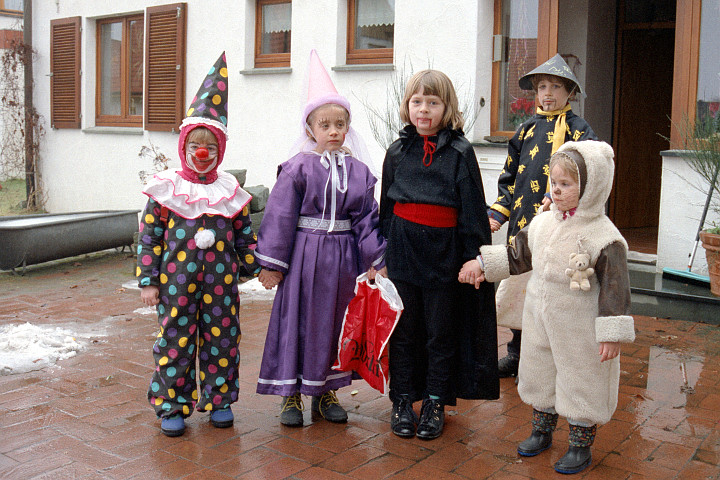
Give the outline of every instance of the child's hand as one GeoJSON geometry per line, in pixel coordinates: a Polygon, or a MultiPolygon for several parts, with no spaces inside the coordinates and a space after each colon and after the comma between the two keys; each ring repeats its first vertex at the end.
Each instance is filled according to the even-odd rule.
{"type": "Polygon", "coordinates": [[[616,357],[620,354],[620,342],[601,342],[599,349],[599,354],[601,358],[601,363],[607,360],[610,360],[616,357]]]}
{"type": "Polygon", "coordinates": [[[474,284],[476,289],[478,289],[480,285],[485,279],[484,273],[477,259],[473,259],[464,264],[458,276],[458,281],[461,283],[465,283],[474,284]]]}
{"type": "Polygon", "coordinates": [[[491,232],[495,232],[499,230],[501,227],[501,226],[500,222],[495,219],[491,217],[490,216],[489,220],[491,232]]]}
{"type": "Polygon", "coordinates": [[[265,289],[271,289],[278,285],[282,280],[284,276],[281,272],[270,270],[263,268],[258,276],[258,279],[265,289]]]}
{"type": "Polygon", "coordinates": [[[387,278],[387,267],[384,267],[377,271],[374,267],[370,267],[370,268],[367,273],[368,277],[369,280],[374,281],[376,276],[378,274],[386,278],[387,278]]]}
{"type": "Polygon", "coordinates": [[[149,307],[156,306],[159,302],[159,287],[152,285],[142,287],[141,292],[141,299],[144,304],[149,307]]]}
{"type": "Polygon", "coordinates": [[[542,202],[542,211],[548,211],[550,208],[551,203],[552,205],[552,200],[546,196],[544,196],[542,202]]]}

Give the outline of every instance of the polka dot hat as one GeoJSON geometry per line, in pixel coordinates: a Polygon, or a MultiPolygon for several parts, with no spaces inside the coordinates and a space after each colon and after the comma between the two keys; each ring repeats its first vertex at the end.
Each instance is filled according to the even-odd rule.
{"type": "Polygon", "coordinates": [[[181,126],[200,123],[215,126],[227,134],[227,122],[228,112],[227,107],[228,95],[228,73],[225,52],[223,52],[211,68],[192,101],[181,126]]]}

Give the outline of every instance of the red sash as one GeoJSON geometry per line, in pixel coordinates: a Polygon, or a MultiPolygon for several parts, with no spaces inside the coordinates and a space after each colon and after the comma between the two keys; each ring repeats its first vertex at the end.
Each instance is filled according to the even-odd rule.
{"type": "Polygon", "coordinates": [[[456,227],[458,214],[457,209],[450,207],[441,206],[429,204],[405,203],[395,203],[394,210],[394,214],[402,218],[411,222],[433,227],[439,227],[443,228],[456,227]]]}

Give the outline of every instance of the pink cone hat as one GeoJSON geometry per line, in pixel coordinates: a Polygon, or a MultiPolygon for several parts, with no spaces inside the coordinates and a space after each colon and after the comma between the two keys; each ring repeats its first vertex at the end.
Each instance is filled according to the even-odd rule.
{"type": "Polygon", "coordinates": [[[327,104],[338,104],[351,113],[349,101],[343,96],[338,93],[316,51],[313,49],[310,54],[310,58],[308,74],[308,94],[307,103],[303,111],[303,123],[307,122],[307,118],[311,112],[320,106],[327,104]]]}

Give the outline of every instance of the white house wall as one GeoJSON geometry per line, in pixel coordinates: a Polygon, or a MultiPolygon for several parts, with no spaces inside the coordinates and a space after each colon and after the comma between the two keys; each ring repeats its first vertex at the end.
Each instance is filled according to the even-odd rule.
{"type": "MultiPolygon", "coordinates": [[[[186,105],[191,100],[209,68],[222,51],[226,51],[229,74],[229,142],[222,169],[247,169],[247,185],[273,185],[278,163],[285,160],[289,149],[300,131],[299,114],[305,100],[306,68],[311,48],[317,50],[338,90],[350,99],[353,109],[353,125],[364,138],[374,158],[380,164],[385,152],[374,140],[360,99],[376,105],[385,105],[386,86],[393,76],[393,70],[331,70],[344,64],[346,25],[346,2],[341,0],[294,0],[292,14],[291,73],[240,74],[253,68],[255,0],[189,0],[187,4],[187,50],[186,105]]],[[[148,7],[172,3],[168,1],[126,0],[119,2],[88,0],[58,0],[33,3],[33,43],[39,53],[34,68],[36,79],[34,102],[45,123],[46,133],[41,146],[40,170],[46,195],[46,209],[51,212],[111,209],[141,209],[146,201],[137,172],[152,168],[150,161],[138,157],[141,147],[153,145],[172,159],[171,167],[178,167],[177,134],[129,129],[95,127],[95,23],[98,18],[142,12],[148,7]],[[50,20],[75,16],[82,17],[82,129],[50,129],[49,28],[50,20]]],[[[411,64],[417,70],[429,65],[447,73],[457,85],[486,100],[475,127],[468,135],[472,141],[489,134],[491,79],[491,39],[493,20],[493,1],[436,0],[395,0],[395,68],[411,64]]],[[[488,200],[492,201],[496,192],[495,181],[505,155],[503,148],[478,153],[494,165],[488,172],[488,200]]]]}

